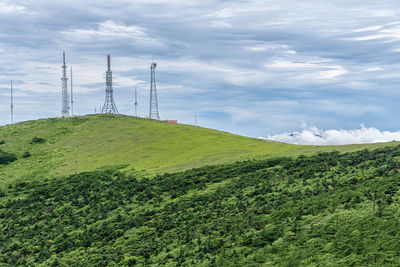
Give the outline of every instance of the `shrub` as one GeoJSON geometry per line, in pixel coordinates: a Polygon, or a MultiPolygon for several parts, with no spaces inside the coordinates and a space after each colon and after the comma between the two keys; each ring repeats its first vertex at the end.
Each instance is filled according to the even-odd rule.
{"type": "Polygon", "coordinates": [[[44,143],[45,141],[45,139],[40,137],[34,136],[30,142],[31,144],[38,143],[44,143]]]}
{"type": "Polygon", "coordinates": [[[31,155],[32,154],[28,151],[25,151],[22,156],[22,158],[29,158],[31,155]]]}
{"type": "Polygon", "coordinates": [[[5,144],[5,140],[0,140],[0,145],[3,144],[5,144]]]}
{"type": "Polygon", "coordinates": [[[0,164],[5,164],[5,165],[10,163],[16,160],[17,160],[17,158],[15,154],[14,153],[10,153],[0,150],[0,164]]]}

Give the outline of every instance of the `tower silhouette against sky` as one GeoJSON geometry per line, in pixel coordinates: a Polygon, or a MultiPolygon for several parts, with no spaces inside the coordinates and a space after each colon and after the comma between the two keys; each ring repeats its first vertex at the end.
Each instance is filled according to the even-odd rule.
{"type": "Polygon", "coordinates": [[[106,94],[105,101],[104,105],[101,110],[101,113],[118,114],[120,114],[119,113],[115,104],[113,95],[112,78],[112,72],[110,66],[111,66],[110,59],[110,55],[108,55],[107,58],[107,66],[108,68],[106,74],[106,94]]]}
{"type": "Polygon", "coordinates": [[[151,65],[150,70],[151,68],[151,76],[150,95],[149,119],[154,119],[158,120],[160,119],[159,115],[158,106],[157,95],[156,86],[155,75],[155,71],[157,64],[156,62],[152,62],[151,65]]]}
{"type": "Polygon", "coordinates": [[[73,103],[74,105],[73,96],[73,79],[72,66],[70,70],[71,71],[71,75],[70,86],[71,87],[70,89],[70,93],[71,103],[70,101],[71,105],[70,108],[71,112],[71,116],[75,116],[73,114],[73,103]]]}
{"type": "Polygon", "coordinates": [[[69,115],[69,103],[68,92],[67,83],[68,79],[66,75],[66,70],[67,68],[65,58],[65,52],[63,52],[63,62],[62,69],[63,75],[61,79],[62,81],[62,108],[61,113],[62,111],[62,117],[68,117],[69,115]]]}

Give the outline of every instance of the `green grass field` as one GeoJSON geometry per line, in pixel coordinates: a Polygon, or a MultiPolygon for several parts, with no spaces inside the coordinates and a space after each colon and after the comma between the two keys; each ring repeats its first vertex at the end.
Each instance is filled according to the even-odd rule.
{"type": "Polygon", "coordinates": [[[0,183],[0,266],[240,266],[384,266],[395,266],[400,260],[399,246],[400,236],[396,230],[399,226],[400,146],[343,154],[317,152],[335,151],[344,152],[398,145],[398,142],[364,145],[334,146],[299,146],[245,137],[215,130],[119,115],[91,115],[80,117],[36,120],[0,127],[0,183]],[[313,156],[289,158],[317,153],[313,156]]]}
{"type": "Polygon", "coordinates": [[[0,184],[2,188],[8,184],[16,181],[46,178],[92,170],[108,166],[118,165],[128,171],[133,170],[145,172],[150,175],[158,173],[180,171],[197,167],[248,159],[256,159],[280,156],[296,156],[302,154],[306,155],[319,152],[337,150],[341,152],[355,151],[365,148],[374,148],[399,144],[395,142],[377,144],[338,146],[303,146],[286,144],[245,137],[215,130],[188,125],[174,124],[139,118],[119,115],[89,115],[80,117],[68,118],[54,118],[30,121],[0,127],[0,140],[5,140],[5,144],[0,145],[0,149],[17,154],[18,160],[8,165],[0,165],[0,184]],[[33,136],[45,138],[47,142],[40,144],[29,144],[33,136]],[[24,151],[29,151],[32,156],[28,158],[21,158],[24,151]]]}

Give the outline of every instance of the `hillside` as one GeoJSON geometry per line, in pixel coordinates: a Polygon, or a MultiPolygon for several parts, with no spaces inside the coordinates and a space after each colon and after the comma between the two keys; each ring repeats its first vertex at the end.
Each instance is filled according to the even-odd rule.
{"type": "Polygon", "coordinates": [[[66,118],[54,118],[31,121],[0,127],[0,140],[4,140],[5,144],[0,145],[0,149],[17,154],[18,160],[8,165],[0,165],[0,184],[3,188],[8,184],[15,181],[30,180],[38,178],[49,178],[94,170],[106,166],[115,165],[122,166],[128,171],[132,169],[149,174],[180,171],[211,164],[234,162],[238,160],[266,158],[280,156],[296,156],[302,154],[306,155],[317,152],[338,150],[342,152],[358,150],[364,148],[372,148],[395,145],[395,142],[380,144],[340,146],[300,146],[260,140],[194,126],[177,124],[169,124],[157,121],[119,115],[91,115],[82,117],[66,118]],[[30,143],[34,136],[45,139],[45,143],[30,143]],[[27,150],[31,156],[26,158],[21,157],[27,150]]]}
{"type": "Polygon", "coordinates": [[[114,170],[93,171],[44,181],[18,183],[0,194],[0,265],[12,266],[113,266],[320,266],[396,266],[400,261],[399,208],[400,204],[400,146],[372,151],[365,150],[348,154],[324,153],[309,157],[287,158],[241,162],[190,170],[180,173],[160,175],[148,180],[114,170]]]}

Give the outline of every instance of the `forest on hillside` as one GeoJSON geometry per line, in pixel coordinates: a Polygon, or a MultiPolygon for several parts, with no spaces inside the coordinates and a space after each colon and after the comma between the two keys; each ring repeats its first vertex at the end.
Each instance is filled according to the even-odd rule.
{"type": "Polygon", "coordinates": [[[209,166],[179,173],[159,175],[150,179],[121,172],[117,169],[102,170],[77,174],[66,177],[14,184],[0,193],[0,266],[30,265],[59,266],[246,266],[273,265],[288,266],[307,265],[352,266],[397,265],[400,261],[400,233],[399,229],[400,207],[400,146],[342,154],[338,152],[324,153],[309,157],[301,156],[295,159],[285,158],[241,162],[216,166],[209,166]]]}

